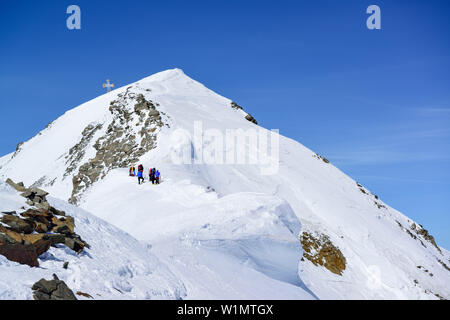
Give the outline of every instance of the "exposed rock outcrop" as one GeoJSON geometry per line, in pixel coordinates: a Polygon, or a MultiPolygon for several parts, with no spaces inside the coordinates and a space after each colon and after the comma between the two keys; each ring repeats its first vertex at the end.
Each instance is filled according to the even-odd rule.
{"type": "Polygon", "coordinates": [[[13,155],[12,154],[12,158],[14,158],[18,155],[16,154],[19,154],[22,149],[22,147],[24,143],[25,142],[19,142],[16,147],[16,149],[13,155]]]}
{"type": "Polygon", "coordinates": [[[434,237],[421,225],[417,225],[413,222],[409,228],[405,227],[397,220],[396,221],[397,223],[400,228],[406,232],[409,236],[415,240],[419,240],[423,247],[427,247],[424,242],[425,241],[429,243],[433,246],[442,254],[441,250],[435,241],[434,237]]]}
{"type": "Polygon", "coordinates": [[[6,183],[15,189],[16,191],[23,192],[27,189],[25,188],[23,183],[21,182],[17,183],[17,184],[12,181],[12,180],[8,178],[6,181],[6,183]]]}
{"type": "Polygon", "coordinates": [[[27,198],[27,203],[32,207],[20,213],[14,211],[10,212],[4,212],[0,220],[0,254],[13,261],[33,267],[39,266],[38,257],[45,252],[52,246],[59,244],[63,244],[78,253],[82,252],[85,247],[89,248],[88,244],[82,240],[80,236],[75,233],[75,221],[73,217],[66,216],[65,212],[52,207],[47,201],[46,197],[48,193],[40,189],[34,188],[26,189],[21,182],[17,184],[8,179],[7,183],[21,193],[23,197],[27,198]]]}
{"type": "Polygon", "coordinates": [[[327,164],[331,163],[330,162],[328,159],[318,154],[315,154],[314,157],[321,160],[327,164]]]}
{"type": "Polygon", "coordinates": [[[234,109],[239,110],[243,110],[243,108],[241,106],[234,102],[231,102],[231,107],[234,109]]]}
{"type": "Polygon", "coordinates": [[[4,235],[0,228],[0,254],[6,257],[8,260],[28,265],[32,267],[36,267],[40,265],[39,264],[37,258],[38,258],[35,247],[33,245],[29,244],[14,242],[10,242],[10,238],[4,235]]]}
{"type": "Polygon", "coordinates": [[[75,293],[79,296],[82,296],[87,298],[94,299],[90,294],[84,292],[78,291],[75,293]]]}
{"type": "Polygon", "coordinates": [[[448,271],[450,272],[450,267],[445,264],[442,260],[438,259],[437,259],[440,264],[448,271]]]}
{"type": "Polygon", "coordinates": [[[251,115],[247,113],[247,116],[246,114],[245,119],[257,125],[258,123],[256,119],[251,115]]]}
{"type": "Polygon", "coordinates": [[[381,202],[375,201],[374,200],[374,204],[379,208],[377,209],[383,209],[381,208],[386,209],[387,209],[386,205],[379,203],[381,202]]]}
{"type": "Polygon", "coordinates": [[[86,147],[92,140],[96,132],[102,128],[102,124],[89,124],[83,131],[81,140],[74,146],[69,150],[69,154],[66,156],[66,160],[67,168],[64,177],[70,175],[77,167],[82,160],[85,155],[86,147]]]}
{"type": "Polygon", "coordinates": [[[307,232],[303,232],[300,239],[302,245],[303,251],[303,258],[305,258],[312,262],[316,266],[323,266],[334,274],[341,275],[346,268],[346,259],[342,253],[330,240],[328,236],[322,234],[315,236],[312,234],[307,232]]]}
{"type": "MultiPolygon", "coordinates": [[[[250,114],[246,112],[248,114],[245,117],[245,119],[255,124],[258,124],[257,120],[251,115],[250,114]]],[[[244,107],[242,107],[236,103],[235,102],[231,102],[231,107],[236,110],[241,110],[245,112],[243,108],[244,107]]]]}
{"type": "MultiPolygon", "coordinates": [[[[153,102],[145,98],[143,94],[137,94],[130,91],[130,86],[125,93],[118,95],[118,99],[111,102],[109,110],[113,116],[113,120],[108,126],[105,134],[98,138],[93,146],[97,152],[94,157],[80,166],[78,172],[73,178],[73,188],[71,197],[68,201],[73,204],[77,204],[82,193],[94,183],[106,176],[109,171],[118,168],[125,168],[138,161],[140,157],[150,150],[156,147],[157,128],[161,128],[164,124],[160,113],[153,102]],[[130,104],[135,106],[131,111],[129,108],[130,104]]],[[[83,137],[77,146],[74,146],[71,150],[83,150],[88,141],[99,127],[87,127],[84,131],[83,137]]],[[[76,151],[77,156],[72,157],[73,166],[76,166],[84,155],[82,151],[76,151]]]]}
{"type": "Polygon", "coordinates": [[[360,183],[356,182],[356,184],[360,191],[364,194],[368,196],[372,196],[375,200],[374,199],[374,204],[376,205],[378,209],[383,209],[387,210],[388,209],[386,205],[383,204],[377,195],[373,194],[364,188],[360,183]]]}
{"type": "Polygon", "coordinates": [[[427,241],[433,245],[438,251],[442,253],[441,250],[436,243],[434,237],[421,225],[417,226],[414,222],[411,226],[411,229],[415,231],[417,235],[421,236],[427,241]]]}
{"type": "Polygon", "coordinates": [[[33,227],[33,223],[31,220],[27,219],[23,219],[11,214],[5,214],[1,219],[0,221],[4,224],[8,225],[9,228],[15,232],[28,234],[32,233],[34,229],[33,227]]]}
{"type": "Polygon", "coordinates": [[[53,280],[48,280],[42,279],[37,282],[32,286],[33,294],[33,298],[36,300],[78,300],[72,290],[68,287],[64,281],[59,280],[57,276],[53,273],[53,280]]]}

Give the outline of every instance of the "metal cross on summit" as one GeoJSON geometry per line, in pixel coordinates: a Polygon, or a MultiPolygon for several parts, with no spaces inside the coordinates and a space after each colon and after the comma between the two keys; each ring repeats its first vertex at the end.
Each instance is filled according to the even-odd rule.
{"type": "Polygon", "coordinates": [[[107,88],[107,92],[109,92],[112,90],[110,89],[114,87],[114,84],[110,83],[110,80],[108,79],[107,78],[106,83],[107,84],[103,83],[103,88],[107,88]]]}

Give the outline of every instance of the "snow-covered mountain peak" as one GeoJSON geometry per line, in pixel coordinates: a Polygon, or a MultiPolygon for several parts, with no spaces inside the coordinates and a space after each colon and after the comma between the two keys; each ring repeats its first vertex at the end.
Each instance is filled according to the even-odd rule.
{"type": "MultiPolygon", "coordinates": [[[[209,91],[204,85],[197,81],[186,75],[182,69],[174,68],[159,72],[144,78],[129,85],[122,87],[123,88],[133,87],[136,89],[156,91],[157,94],[166,93],[171,89],[176,89],[176,94],[183,95],[191,93],[198,94],[200,93],[197,91],[209,91]]],[[[211,90],[210,93],[215,94],[211,90]]]]}
{"type": "Polygon", "coordinates": [[[295,141],[274,133],[270,145],[262,139],[269,131],[257,125],[256,120],[230,99],[220,96],[186,75],[178,68],[158,73],[112,91],[67,112],[30,140],[19,145],[15,152],[0,158],[0,178],[23,182],[27,185],[42,187],[56,197],[76,204],[142,240],[151,242],[154,251],[186,285],[189,298],[280,298],[425,298],[450,297],[450,254],[439,246],[423,227],[386,204],[376,196],[335,167],[327,160],[295,141]],[[129,177],[128,167],[144,164],[144,176],[148,179],[148,169],[155,166],[161,173],[163,183],[156,185],[146,182],[140,185],[135,177],[129,177]],[[268,174],[255,156],[265,152],[276,157],[276,170],[268,174]],[[244,133],[243,139],[231,144],[228,133],[244,133]],[[174,155],[182,156],[183,162],[174,162],[174,155]],[[255,154],[246,152],[252,148],[256,149],[255,154]],[[230,151],[236,157],[226,158],[230,151]]]}
{"type": "Polygon", "coordinates": [[[159,72],[149,76],[143,79],[144,80],[146,79],[154,81],[162,81],[171,79],[178,76],[179,77],[183,77],[183,76],[189,79],[191,79],[186,75],[182,69],[176,68],[172,68],[174,69],[170,69],[159,72]]]}

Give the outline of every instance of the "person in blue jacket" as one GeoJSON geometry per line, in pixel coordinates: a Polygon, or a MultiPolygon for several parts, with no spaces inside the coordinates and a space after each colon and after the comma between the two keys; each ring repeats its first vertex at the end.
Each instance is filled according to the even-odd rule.
{"type": "Polygon", "coordinates": [[[159,184],[160,182],[160,174],[159,170],[156,170],[155,175],[156,184],[159,184]]]}
{"type": "Polygon", "coordinates": [[[141,179],[143,184],[144,180],[143,173],[142,171],[138,171],[138,175],[137,173],[138,179],[138,184],[141,184],[141,179]]]}

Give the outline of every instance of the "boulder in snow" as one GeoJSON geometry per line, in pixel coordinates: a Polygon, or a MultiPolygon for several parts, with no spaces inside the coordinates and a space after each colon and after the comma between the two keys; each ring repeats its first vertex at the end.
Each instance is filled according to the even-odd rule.
{"type": "Polygon", "coordinates": [[[64,281],[59,280],[55,274],[53,275],[54,279],[52,280],[48,280],[42,279],[35,283],[32,287],[33,292],[33,296],[35,300],[77,300],[72,290],[68,287],[64,281]]]}

